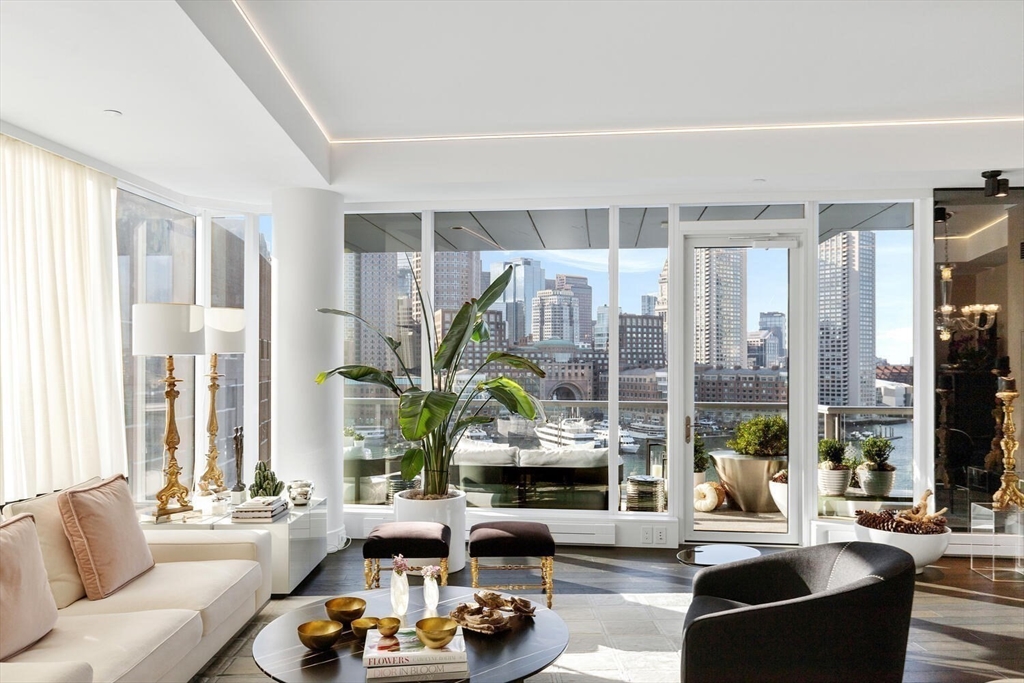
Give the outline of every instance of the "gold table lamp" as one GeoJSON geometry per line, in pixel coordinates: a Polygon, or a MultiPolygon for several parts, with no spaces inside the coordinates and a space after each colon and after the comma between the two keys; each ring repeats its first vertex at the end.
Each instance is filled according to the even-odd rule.
{"type": "Polygon", "coordinates": [[[133,356],[166,356],[166,376],[162,381],[165,385],[166,412],[164,446],[167,453],[165,485],[156,495],[157,505],[155,516],[159,518],[175,513],[193,510],[189,502],[189,489],[180,482],[178,477],[182,470],[177,461],[176,451],[180,443],[180,438],[176,424],[175,401],[179,395],[176,385],[182,381],[174,376],[174,355],[200,355],[204,353],[205,345],[203,307],[194,305],[183,304],[146,303],[132,305],[132,340],[133,356]],[[176,500],[178,504],[175,508],[168,505],[171,500],[176,500]]]}
{"type": "Polygon", "coordinates": [[[216,444],[219,428],[216,409],[216,397],[219,387],[218,380],[224,376],[217,372],[218,354],[239,354],[245,352],[245,310],[240,308],[213,307],[205,309],[205,349],[210,356],[209,411],[207,429],[209,442],[206,467],[198,483],[202,495],[208,495],[225,490],[224,475],[218,464],[218,450],[216,444]]]}
{"type": "Polygon", "coordinates": [[[1014,408],[1013,403],[1020,395],[1017,389],[1015,379],[1008,376],[998,378],[998,389],[996,396],[1002,401],[1004,414],[1002,446],[1004,471],[1001,477],[1001,488],[993,495],[994,509],[1005,509],[1013,506],[1024,507],[1024,497],[1019,484],[1019,476],[1016,471],[1015,452],[1019,446],[1015,435],[1016,431],[1013,416],[1014,408]]]}

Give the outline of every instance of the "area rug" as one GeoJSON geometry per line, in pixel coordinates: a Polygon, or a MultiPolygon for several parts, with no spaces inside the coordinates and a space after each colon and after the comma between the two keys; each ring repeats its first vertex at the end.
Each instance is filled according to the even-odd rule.
{"type": "MultiPolygon", "coordinates": [[[[688,593],[608,594],[555,594],[554,609],[567,624],[570,634],[569,646],[554,664],[541,673],[526,680],[535,683],[586,683],[600,681],[637,681],[656,683],[679,681],[681,636],[684,616],[692,596],[688,593]]],[[[252,642],[263,626],[282,614],[307,604],[323,601],[332,596],[304,596],[274,599],[254,621],[230,644],[224,648],[205,670],[196,676],[191,683],[265,683],[269,680],[257,667],[251,656],[252,642]]]]}

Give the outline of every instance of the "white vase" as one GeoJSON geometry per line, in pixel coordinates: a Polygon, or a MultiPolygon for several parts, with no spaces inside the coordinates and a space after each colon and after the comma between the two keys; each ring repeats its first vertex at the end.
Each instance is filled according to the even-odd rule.
{"type": "MultiPolygon", "coordinates": [[[[442,523],[449,527],[451,534],[448,561],[448,572],[452,573],[463,569],[466,563],[466,494],[459,490],[450,487],[450,493],[456,494],[449,498],[433,500],[424,500],[410,499],[405,496],[412,491],[397,492],[394,497],[394,505],[395,521],[401,522],[412,521],[429,521],[442,523]]],[[[414,558],[409,561],[411,565],[419,566],[436,563],[437,558],[414,558]]]]}
{"type": "Polygon", "coordinates": [[[858,478],[861,484],[861,487],[865,495],[879,497],[884,497],[890,494],[894,486],[896,473],[895,470],[889,471],[883,471],[863,470],[858,470],[858,478]]]}
{"type": "Polygon", "coordinates": [[[396,615],[403,615],[408,611],[409,593],[409,587],[408,578],[405,573],[392,572],[390,587],[390,596],[392,608],[396,615]]]}
{"type": "Polygon", "coordinates": [[[433,610],[437,607],[439,600],[439,590],[436,578],[432,577],[424,577],[423,586],[423,598],[426,609],[433,610]]]}
{"type": "Polygon", "coordinates": [[[848,469],[836,469],[830,470],[818,469],[818,490],[821,495],[834,496],[840,496],[844,495],[850,483],[852,471],[848,469]]]}
{"type": "Polygon", "coordinates": [[[788,518],[788,483],[782,483],[773,481],[769,481],[769,490],[773,500],[784,517],[788,518]]]}

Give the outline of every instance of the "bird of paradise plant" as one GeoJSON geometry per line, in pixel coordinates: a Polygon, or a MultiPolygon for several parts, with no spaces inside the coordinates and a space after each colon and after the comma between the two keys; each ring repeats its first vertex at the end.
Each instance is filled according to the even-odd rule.
{"type": "MultiPolygon", "coordinates": [[[[377,334],[390,348],[408,382],[407,389],[398,385],[392,372],[365,365],[344,365],[318,374],[315,381],[320,384],[337,375],[351,380],[385,387],[399,399],[399,425],[404,438],[420,445],[408,449],[403,456],[401,470],[404,479],[411,479],[423,470],[423,497],[447,497],[449,487],[450,469],[455,449],[468,427],[493,422],[493,417],[480,413],[493,399],[513,413],[531,420],[544,415],[540,403],[517,382],[504,376],[473,382],[484,369],[494,363],[528,371],[543,379],[545,372],[532,361],[517,355],[501,351],[490,353],[461,388],[457,387],[457,372],[469,344],[487,341],[491,336],[483,314],[501,296],[514,273],[510,266],[487,287],[480,297],[463,304],[443,338],[434,346],[435,336],[429,328],[427,336],[430,347],[430,387],[417,386],[398,349],[402,343],[376,329],[356,313],[320,307],[319,312],[350,318],[377,334]]],[[[428,311],[420,286],[416,283],[422,311],[428,311]]]]}

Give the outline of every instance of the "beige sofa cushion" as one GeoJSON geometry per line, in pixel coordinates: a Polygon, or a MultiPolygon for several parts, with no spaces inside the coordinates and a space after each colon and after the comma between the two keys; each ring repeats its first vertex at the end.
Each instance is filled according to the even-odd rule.
{"type": "Polygon", "coordinates": [[[48,582],[43,558],[32,515],[22,513],[0,524],[0,631],[0,661],[31,645],[44,636],[52,629],[57,619],[57,610],[48,582]]]}
{"type": "Polygon", "coordinates": [[[521,449],[519,455],[519,467],[577,467],[581,468],[607,466],[608,462],[608,448],[585,448],[566,447],[555,449],[521,449]]]}
{"type": "Polygon", "coordinates": [[[256,611],[255,595],[261,584],[262,572],[258,562],[247,560],[212,560],[159,563],[150,571],[103,600],[77,602],[62,611],[61,615],[78,616],[179,608],[193,610],[201,614],[204,635],[213,631],[244,603],[256,611]]]}
{"type": "Polygon", "coordinates": [[[92,668],[87,662],[62,662],[45,662],[22,663],[0,662],[0,681],[15,683],[88,683],[94,680],[92,668]]]}
{"type": "MultiPolygon", "coordinates": [[[[184,609],[174,609],[116,614],[102,614],[86,616],[67,616],[62,612],[53,630],[31,648],[9,659],[14,663],[65,661],[86,661],[93,669],[93,680],[97,682],[151,683],[162,678],[193,648],[201,642],[202,622],[199,613],[184,609]]],[[[179,587],[184,593],[187,588],[179,587]]]]}
{"type": "Polygon", "coordinates": [[[503,466],[515,466],[519,449],[506,445],[488,444],[463,440],[455,450],[453,461],[455,465],[480,465],[503,466]]]}
{"type": "MultiPolygon", "coordinates": [[[[64,532],[57,500],[60,491],[24,501],[7,505],[3,510],[4,517],[9,518],[22,513],[28,513],[34,516],[38,536],[49,583],[57,608],[61,609],[86,596],[86,591],[82,582],[71,546],[64,532]]],[[[101,481],[100,477],[95,477],[71,488],[93,485],[101,481]]]]}
{"type": "Polygon", "coordinates": [[[65,533],[70,543],[86,593],[90,600],[98,600],[110,595],[152,567],[154,562],[138,519],[127,482],[123,475],[118,474],[93,485],[66,490],[57,496],[65,533]]]}

